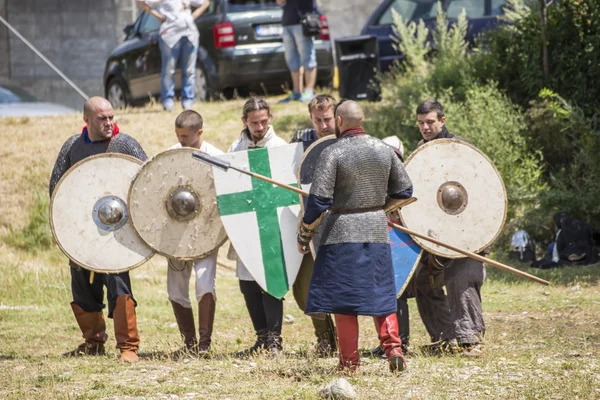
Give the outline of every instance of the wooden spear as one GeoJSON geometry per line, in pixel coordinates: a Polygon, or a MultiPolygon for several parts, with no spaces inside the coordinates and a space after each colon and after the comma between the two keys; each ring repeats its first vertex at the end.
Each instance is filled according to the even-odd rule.
{"type": "MultiPolygon", "coordinates": [[[[549,282],[535,276],[496,261],[442,242],[438,240],[411,230],[395,223],[388,222],[388,225],[392,227],[408,234],[447,248],[479,261],[520,276],[545,285],[549,285],[549,282]]],[[[224,171],[231,169],[250,176],[273,184],[278,186],[295,192],[308,197],[309,193],[296,187],[282,183],[262,175],[240,168],[234,167],[228,162],[201,152],[194,152],[193,157],[203,162],[207,163],[224,171]]],[[[415,197],[401,201],[394,201],[395,206],[391,209],[397,209],[404,205],[408,205],[416,200],[415,197]]],[[[385,210],[390,207],[384,206],[385,210]]]]}

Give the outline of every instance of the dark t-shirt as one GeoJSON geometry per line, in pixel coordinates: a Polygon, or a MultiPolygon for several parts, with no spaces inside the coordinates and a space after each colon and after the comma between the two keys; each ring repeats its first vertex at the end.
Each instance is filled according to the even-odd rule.
{"type": "Polygon", "coordinates": [[[296,25],[300,23],[300,16],[306,13],[316,11],[316,0],[287,0],[285,5],[283,7],[282,26],[292,25],[296,25]]]}

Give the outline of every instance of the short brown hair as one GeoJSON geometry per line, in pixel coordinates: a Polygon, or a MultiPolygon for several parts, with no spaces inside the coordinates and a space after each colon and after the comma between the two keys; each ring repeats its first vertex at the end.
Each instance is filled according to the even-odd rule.
{"type": "Polygon", "coordinates": [[[185,110],[178,115],[175,121],[176,128],[181,128],[190,129],[196,132],[201,129],[202,129],[203,125],[203,119],[201,115],[197,112],[193,110],[185,110]]]}
{"type": "Polygon", "coordinates": [[[427,114],[433,111],[435,111],[437,115],[438,120],[445,116],[443,107],[437,100],[433,99],[428,99],[419,104],[416,110],[416,114],[419,115],[427,114]]]}
{"type": "Polygon", "coordinates": [[[335,107],[337,100],[333,97],[327,94],[322,94],[315,97],[309,102],[308,107],[309,113],[312,117],[312,111],[316,109],[316,110],[323,111],[331,107],[335,107]]]}

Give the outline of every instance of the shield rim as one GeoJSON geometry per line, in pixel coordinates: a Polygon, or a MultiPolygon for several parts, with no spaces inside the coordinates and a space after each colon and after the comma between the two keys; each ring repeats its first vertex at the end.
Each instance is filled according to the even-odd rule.
{"type": "MultiPolygon", "coordinates": [[[[156,253],[165,257],[175,259],[181,261],[192,261],[204,258],[216,252],[228,239],[227,233],[225,232],[224,238],[215,248],[198,256],[175,257],[160,250],[145,241],[142,236],[138,234],[143,242],[156,253]]],[[[134,222],[129,204],[131,204],[131,200],[134,184],[137,180],[142,172],[144,167],[142,166],[138,171],[133,178],[128,191],[127,200],[128,209],[132,223],[136,232],[137,232],[137,228],[134,222]]],[[[152,162],[157,156],[168,153],[182,152],[180,150],[193,151],[199,151],[198,149],[187,147],[181,147],[179,148],[167,149],[155,155],[144,164],[144,166],[152,162]]],[[[214,179],[214,175],[212,167],[210,169],[214,179]]],[[[223,228],[224,232],[225,228],[223,228]]]]}
{"type": "MultiPolygon", "coordinates": [[[[330,140],[335,140],[339,139],[334,134],[330,134],[313,142],[304,152],[300,160],[297,172],[296,173],[297,183],[299,188],[302,188],[301,177],[301,169],[306,157],[312,149],[321,143],[330,140]]],[[[315,260],[317,253],[314,247],[312,239],[309,244],[310,252],[315,260]]],[[[302,217],[303,218],[305,211],[303,196],[299,194],[302,217]]],[[[300,224],[302,219],[297,223],[300,224]]]]}
{"type": "MultiPolygon", "coordinates": [[[[135,162],[140,166],[144,164],[144,162],[132,156],[121,153],[112,153],[103,153],[90,156],[83,159],[76,163],[67,170],[56,185],[50,200],[49,207],[49,220],[50,228],[54,241],[64,255],[77,265],[88,270],[96,273],[113,274],[117,274],[130,271],[142,265],[155,255],[154,250],[146,244],[137,231],[131,220],[133,232],[137,235],[141,242],[143,244],[151,250],[151,254],[141,261],[127,268],[115,269],[114,271],[108,272],[105,270],[99,270],[91,266],[77,260],[65,249],[57,238],[54,224],[53,209],[54,201],[61,185],[68,176],[82,164],[89,162],[91,160],[101,158],[120,158],[135,162]]],[[[127,208],[129,208],[128,198],[127,200],[127,208]]]]}
{"type": "MultiPolygon", "coordinates": [[[[474,253],[478,253],[491,246],[501,233],[504,227],[506,220],[508,204],[508,199],[505,185],[501,175],[496,167],[489,157],[479,149],[468,141],[454,138],[443,138],[430,141],[414,150],[406,160],[404,164],[406,166],[421,152],[430,147],[442,143],[453,143],[467,146],[478,153],[491,165],[499,180],[504,194],[504,207],[502,221],[492,239],[478,249],[471,251],[474,253]]],[[[442,253],[436,250],[432,250],[428,241],[413,236],[413,240],[428,252],[434,255],[450,259],[462,258],[467,257],[463,254],[454,252],[451,254],[442,253]]],[[[400,218],[403,225],[409,229],[413,229],[407,225],[401,210],[400,211],[400,218]]]]}

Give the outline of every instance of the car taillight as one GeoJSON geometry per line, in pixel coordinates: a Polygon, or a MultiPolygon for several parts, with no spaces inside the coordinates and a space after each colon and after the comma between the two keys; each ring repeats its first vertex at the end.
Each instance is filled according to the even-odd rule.
{"type": "Polygon", "coordinates": [[[214,38],[215,48],[218,49],[235,46],[235,34],[233,26],[231,22],[227,21],[221,23],[215,24],[213,28],[213,34],[214,38]]]}
{"type": "Polygon", "coordinates": [[[329,28],[327,19],[325,15],[321,15],[320,18],[320,39],[323,40],[330,40],[329,28]]]}

